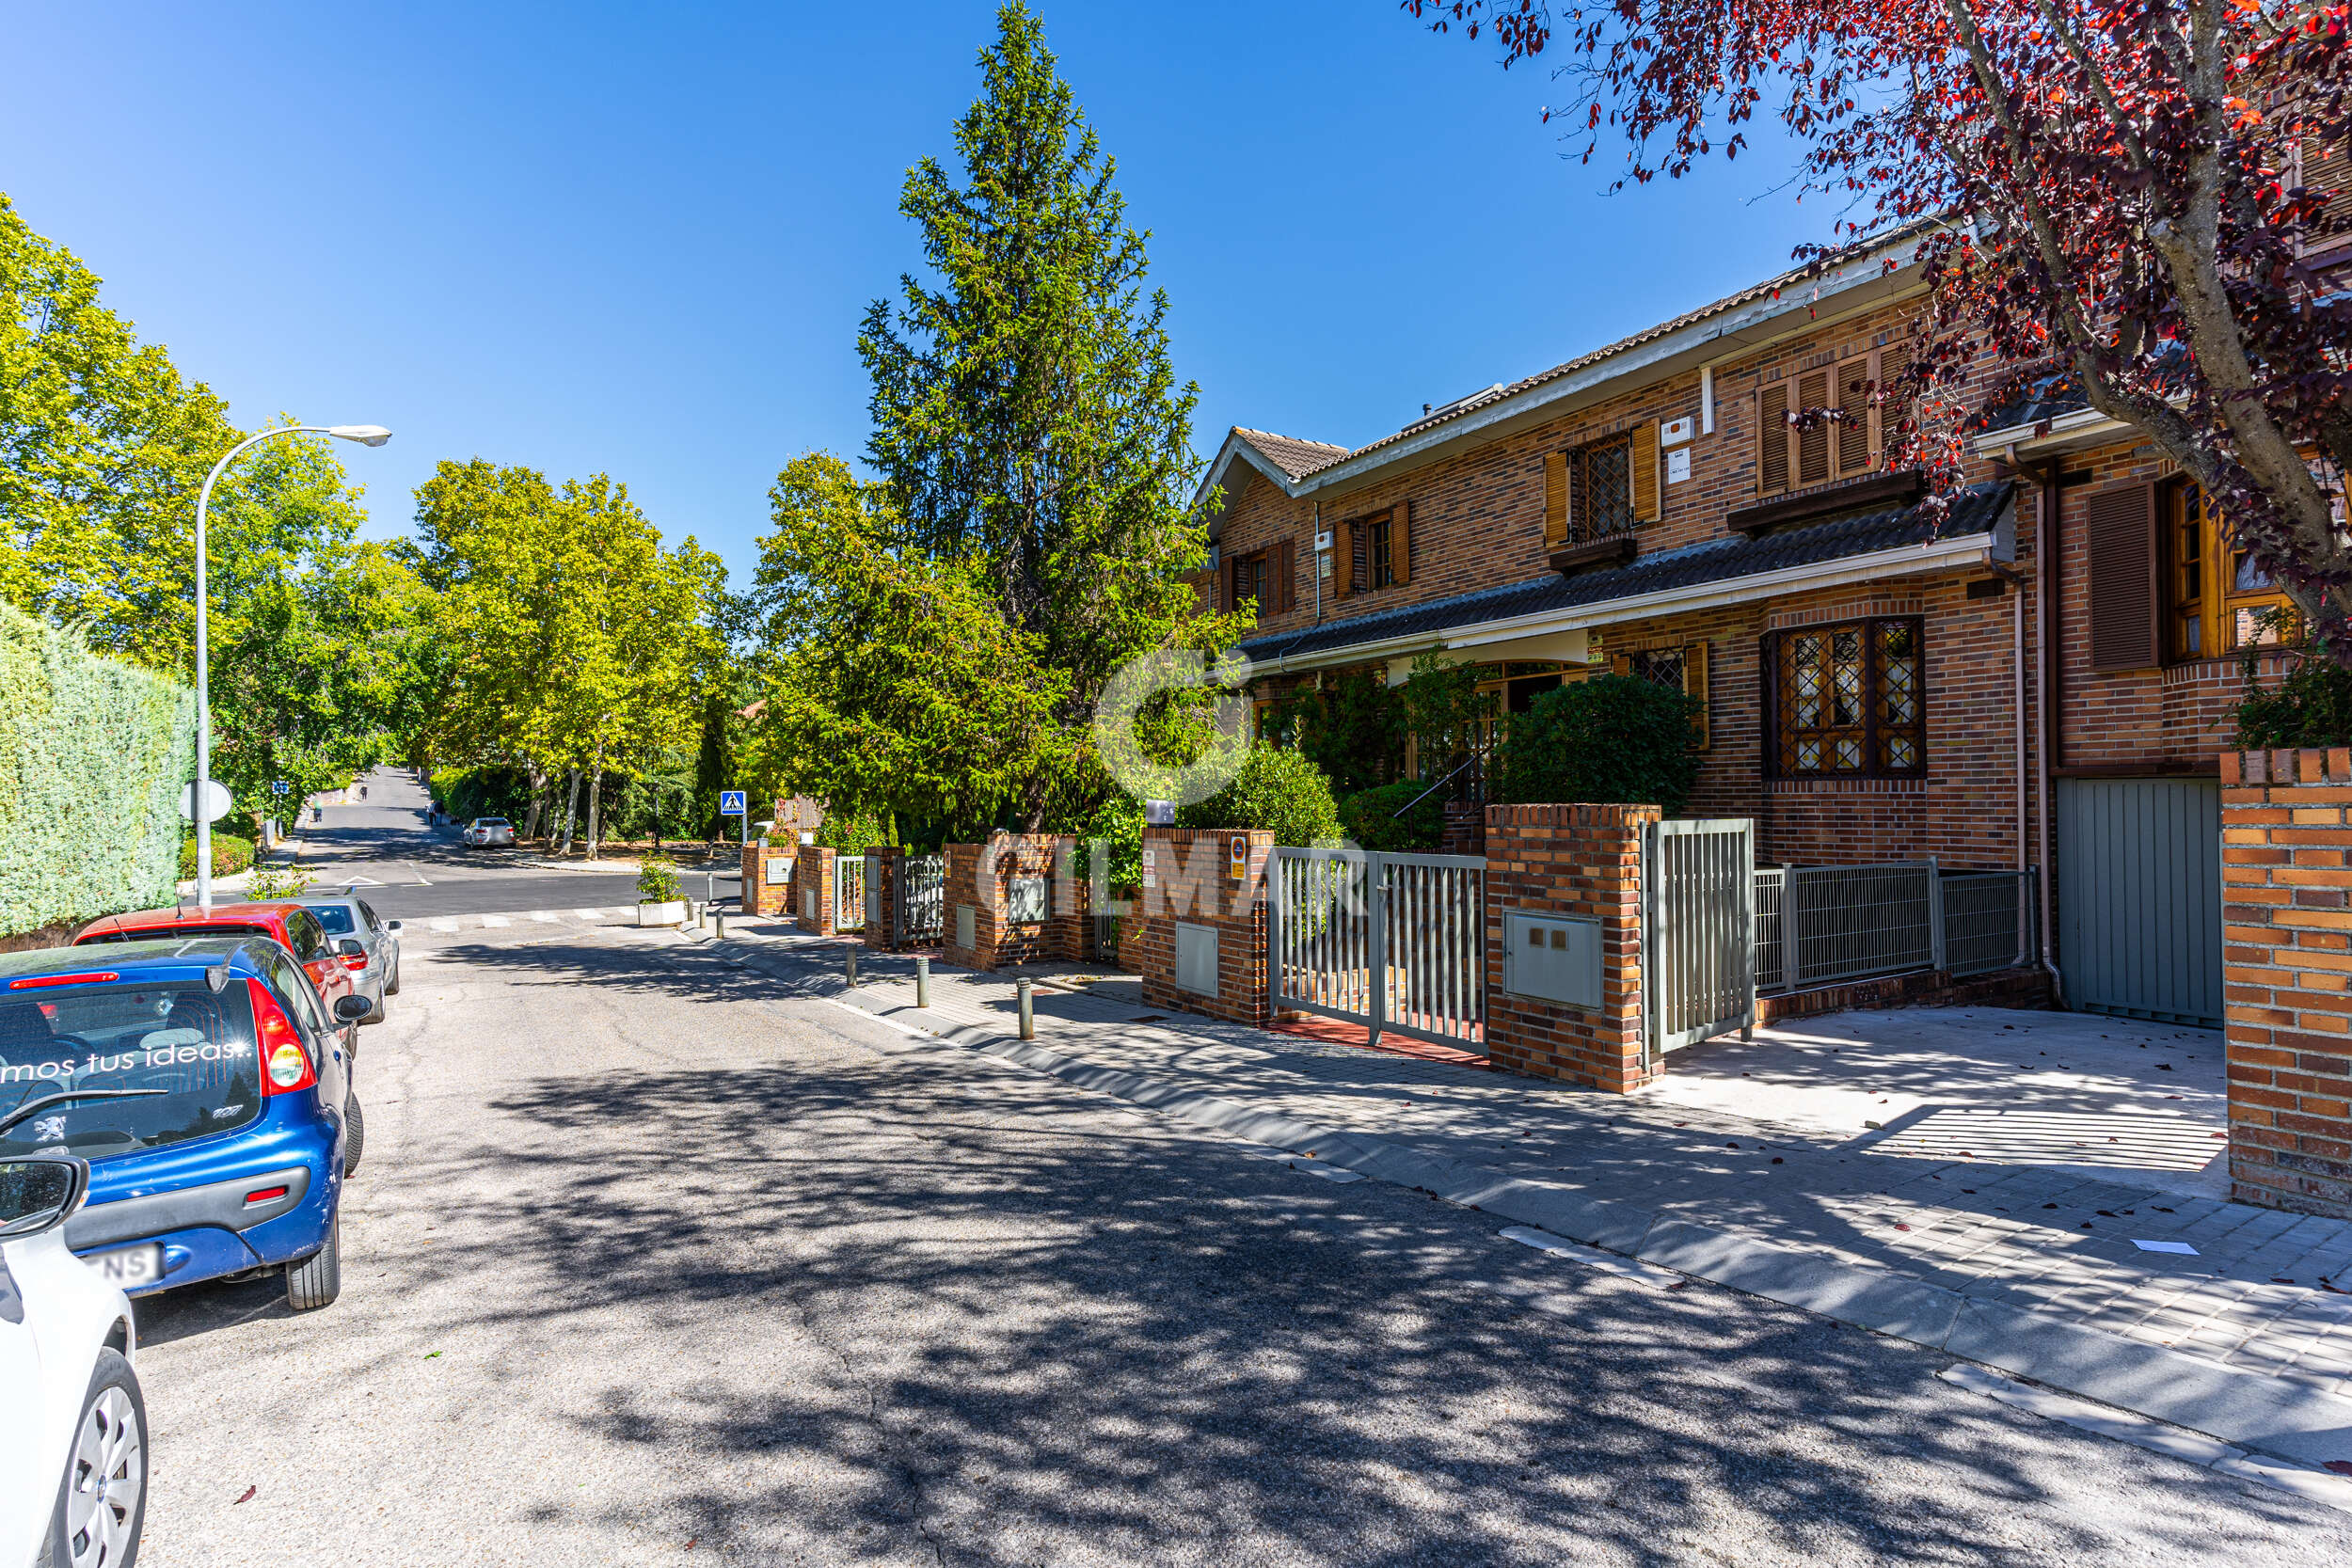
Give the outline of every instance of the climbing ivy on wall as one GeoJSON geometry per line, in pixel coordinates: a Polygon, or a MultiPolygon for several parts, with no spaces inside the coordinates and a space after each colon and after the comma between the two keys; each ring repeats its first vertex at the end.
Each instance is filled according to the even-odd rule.
{"type": "Polygon", "coordinates": [[[178,795],[194,774],[195,693],[187,685],[91,653],[81,637],[0,604],[0,937],[173,900],[182,826],[178,795]]]}

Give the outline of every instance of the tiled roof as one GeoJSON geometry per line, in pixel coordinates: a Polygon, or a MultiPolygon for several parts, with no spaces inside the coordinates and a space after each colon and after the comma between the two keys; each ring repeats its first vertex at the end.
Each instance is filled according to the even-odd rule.
{"type": "Polygon", "coordinates": [[[1972,487],[1955,494],[1939,529],[1925,503],[1761,534],[1710,540],[1566,578],[1554,575],[1291,632],[1248,639],[1238,650],[1256,661],[1269,661],[1408,637],[1438,638],[1445,633],[1547,611],[1600,607],[1612,601],[1835,561],[1930,541],[1992,531],[2009,505],[2015,486],[2004,481],[1972,487]]]}
{"type": "Polygon", "coordinates": [[[1277,435],[1235,426],[1233,432],[1295,481],[1349,454],[1348,450],[1343,446],[1277,435]]]}

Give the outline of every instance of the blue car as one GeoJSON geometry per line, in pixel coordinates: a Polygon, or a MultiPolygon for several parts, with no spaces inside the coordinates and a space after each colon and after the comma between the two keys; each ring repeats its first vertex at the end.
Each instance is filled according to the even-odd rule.
{"type": "MultiPolygon", "coordinates": [[[[90,1164],[89,1200],[64,1227],[65,1244],[134,1297],[198,1281],[283,1269],[289,1304],[297,1310],[327,1306],[340,1291],[338,1217],[343,1180],[359,1156],[362,1131],[342,1030],[292,956],[266,937],[223,935],[0,954],[0,1162],[31,1154],[76,1154],[90,1164]]],[[[345,993],[338,1011],[365,1011],[367,999],[345,993]]]]}

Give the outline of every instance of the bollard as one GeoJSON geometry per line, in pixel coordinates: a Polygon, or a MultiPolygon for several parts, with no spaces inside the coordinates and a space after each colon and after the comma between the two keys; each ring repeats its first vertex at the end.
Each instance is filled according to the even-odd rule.
{"type": "Polygon", "coordinates": [[[859,949],[854,943],[846,948],[846,973],[847,982],[850,987],[854,988],[858,985],[857,961],[859,949]]]}
{"type": "Polygon", "coordinates": [[[915,1005],[917,1008],[928,1008],[930,1005],[930,959],[927,956],[917,956],[915,959],[915,1005]]]}
{"type": "Polygon", "coordinates": [[[1025,1041],[1035,1039],[1032,986],[1030,978],[1025,976],[1017,979],[1017,989],[1019,1018],[1019,1037],[1025,1041]]]}
{"type": "Polygon", "coordinates": [[[725,934],[723,911],[713,914],[714,940],[724,940],[725,934]]]}

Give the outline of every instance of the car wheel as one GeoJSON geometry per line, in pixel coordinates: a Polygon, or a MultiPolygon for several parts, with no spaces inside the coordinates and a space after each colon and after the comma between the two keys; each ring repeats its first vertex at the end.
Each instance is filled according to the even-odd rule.
{"type": "Polygon", "coordinates": [[[325,1245],[310,1257],[287,1265],[286,1289],[289,1307],[299,1312],[326,1307],[336,1300],[340,1292],[340,1214],[330,1224],[325,1245]]]}
{"type": "Polygon", "coordinates": [[[384,992],[385,997],[398,994],[400,990],[400,963],[396,955],[384,992]]]}
{"type": "Polygon", "coordinates": [[[347,1179],[356,1169],[361,1158],[364,1143],[364,1121],[360,1104],[355,1091],[347,1095],[344,1107],[345,1145],[343,1163],[343,1173],[347,1179]]]}
{"type": "Polygon", "coordinates": [[[75,1432],[48,1538],[44,1561],[52,1568],[78,1568],[85,1564],[108,1568],[131,1568],[137,1554],[146,1497],[146,1412],[136,1375],[120,1353],[109,1348],[101,1351],[75,1432]]]}

